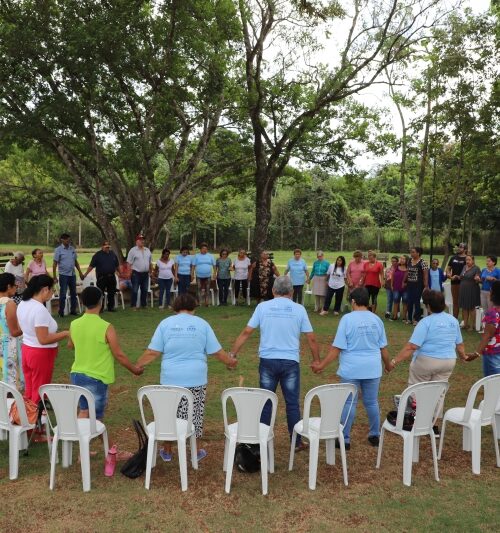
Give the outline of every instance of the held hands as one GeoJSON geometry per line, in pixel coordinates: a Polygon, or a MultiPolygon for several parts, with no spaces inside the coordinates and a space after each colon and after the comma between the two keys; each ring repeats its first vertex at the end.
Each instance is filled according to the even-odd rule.
{"type": "Polygon", "coordinates": [[[468,353],[463,360],[467,362],[470,362],[478,358],[480,356],[476,353],[468,353]]]}
{"type": "Polygon", "coordinates": [[[135,376],[138,376],[142,375],[144,371],[144,367],[142,366],[134,365],[133,367],[133,371],[132,371],[135,376]]]}
{"type": "Polygon", "coordinates": [[[396,364],[392,361],[389,362],[384,364],[385,371],[386,373],[390,373],[396,366],[396,364]]]}
{"type": "Polygon", "coordinates": [[[324,366],[322,362],[320,361],[313,361],[310,366],[312,371],[317,374],[321,373],[324,369],[324,366]]]}
{"type": "Polygon", "coordinates": [[[230,359],[228,363],[226,365],[227,369],[231,370],[237,367],[238,362],[236,358],[237,357],[230,357],[230,359]]]}

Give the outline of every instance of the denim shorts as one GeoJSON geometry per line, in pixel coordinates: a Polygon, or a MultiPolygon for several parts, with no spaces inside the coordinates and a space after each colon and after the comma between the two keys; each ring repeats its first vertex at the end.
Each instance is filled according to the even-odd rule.
{"type": "MultiPolygon", "coordinates": [[[[102,420],[104,416],[104,411],[107,405],[108,399],[108,385],[97,379],[93,378],[81,373],[71,373],[71,383],[74,385],[80,386],[90,391],[94,397],[95,403],[96,418],[102,420]]],[[[88,401],[81,395],[79,402],[79,408],[82,410],[88,410],[88,401]]]]}
{"type": "Polygon", "coordinates": [[[393,294],[393,303],[398,304],[399,304],[400,300],[405,304],[407,303],[407,292],[405,291],[395,291],[394,289],[393,294]]]}

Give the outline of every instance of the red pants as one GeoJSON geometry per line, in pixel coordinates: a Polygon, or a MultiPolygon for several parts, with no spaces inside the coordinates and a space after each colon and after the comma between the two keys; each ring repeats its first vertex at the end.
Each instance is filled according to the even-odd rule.
{"type": "Polygon", "coordinates": [[[22,344],[22,366],[25,379],[25,398],[29,398],[36,403],[40,400],[39,387],[45,384],[51,383],[55,360],[58,352],[58,348],[44,348],[32,347],[22,344]]]}

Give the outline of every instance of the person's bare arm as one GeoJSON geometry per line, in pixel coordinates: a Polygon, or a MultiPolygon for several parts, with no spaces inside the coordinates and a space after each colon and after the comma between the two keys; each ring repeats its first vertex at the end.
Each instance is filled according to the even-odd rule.
{"type": "Polygon", "coordinates": [[[273,262],[273,272],[276,277],[280,277],[278,276],[280,275],[278,270],[275,264],[273,262]]]}
{"type": "Polygon", "coordinates": [[[222,349],[217,352],[214,353],[210,355],[212,355],[224,364],[229,368],[233,368],[236,367],[237,363],[237,359],[233,357],[232,357],[224,350],[222,349]]]}
{"type": "Polygon", "coordinates": [[[84,275],[79,264],[78,260],[75,260],[75,266],[80,275],[80,277],[83,281],[84,278],[84,275]]]}
{"type": "Polygon", "coordinates": [[[14,301],[10,300],[6,305],[5,315],[6,315],[7,326],[9,331],[9,334],[13,337],[18,337],[22,335],[22,331],[19,325],[17,318],[16,309],[17,311],[17,306],[14,301]]]}
{"type": "Polygon", "coordinates": [[[149,364],[162,355],[162,352],[152,350],[148,348],[143,353],[137,361],[135,365],[143,367],[149,364]]]}
{"type": "Polygon", "coordinates": [[[484,350],[489,343],[496,332],[496,328],[495,324],[487,323],[484,327],[484,331],[481,338],[478,346],[475,352],[467,355],[467,360],[471,361],[482,355],[484,350]]]}
{"type": "Polygon", "coordinates": [[[67,347],[70,349],[74,349],[74,344],[71,337],[71,334],[69,334],[67,343],[67,347]]]}
{"type": "Polygon", "coordinates": [[[330,346],[328,352],[326,356],[323,360],[318,361],[314,361],[311,365],[312,370],[316,373],[320,373],[326,366],[339,357],[341,350],[334,346],[330,346]]]}
{"type": "Polygon", "coordinates": [[[384,365],[386,371],[389,372],[393,369],[393,367],[390,360],[390,355],[388,350],[387,347],[383,347],[380,351],[381,351],[381,355],[384,365]]]}
{"type": "Polygon", "coordinates": [[[396,357],[391,360],[391,367],[394,368],[398,364],[403,361],[409,359],[413,355],[414,351],[420,347],[408,341],[405,346],[401,350],[396,357]]]}
{"type": "Polygon", "coordinates": [[[57,275],[56,277],[57,272],[58,262],[54,260],[53,263],[53,278],[56,283],[57,281],[57,275]]]}
{"type": "Polygon", "coordinates": [[[255,267],[255,263],[251,263],[248,268],[248,281],[251,281],[253,273],[253,271],[255,267]]]}
{"type": "Polygon", "coordinates": [[[106,333],[106,339],[108,343],[114,358],[123,366],[132,373],[136,375],[140,375],[144,372],[142,366],[137,365],[133,364],[122,350],[120,346],[117,334],[115,329],[112,324],[108,326],[106,333]]]}
{"type": "Polygon", "coordinates": [[[319,345],[315,336],[314,332],[307,332],[309,333],[305,333],[307,341],[309,345],[313,359],[313,361],[320,362],[320,356],[319,345]]]}
{"type": "Polygon", "coordinates": [[[428,284],[429,274],[428,270],[423,270],[423,278],[424,288],[428,288],[428,284]]]}
{"type": "Polygon", "coordinates": [[[234,343],[232,347],[231,352],[235,355],[237,355],[239,351],[251,335],[255,329],[248,326],[246,326],[240,334],[234,343]]]}
{"type": "Polygon", "coordinates": [[[49,333],[48,327],[42,326],[38,326],[40,327],[35,327],[35,331],[38,342],[42,345],[52,344],[69,337],[69,331],[65,330],[60,332],[53,333],[49,333]]]}

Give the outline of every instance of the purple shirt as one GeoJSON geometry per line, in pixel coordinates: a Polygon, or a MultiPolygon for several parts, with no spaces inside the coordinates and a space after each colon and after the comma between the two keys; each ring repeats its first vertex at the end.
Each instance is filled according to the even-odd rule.
{"type": "Polygon", "coordinates": [[[403,271],[398,268],[394,272],[392,277],[393,283],[393,291],[402,292],[403,292],[403,282],[406,272],[407,271],[403,271]]]}

